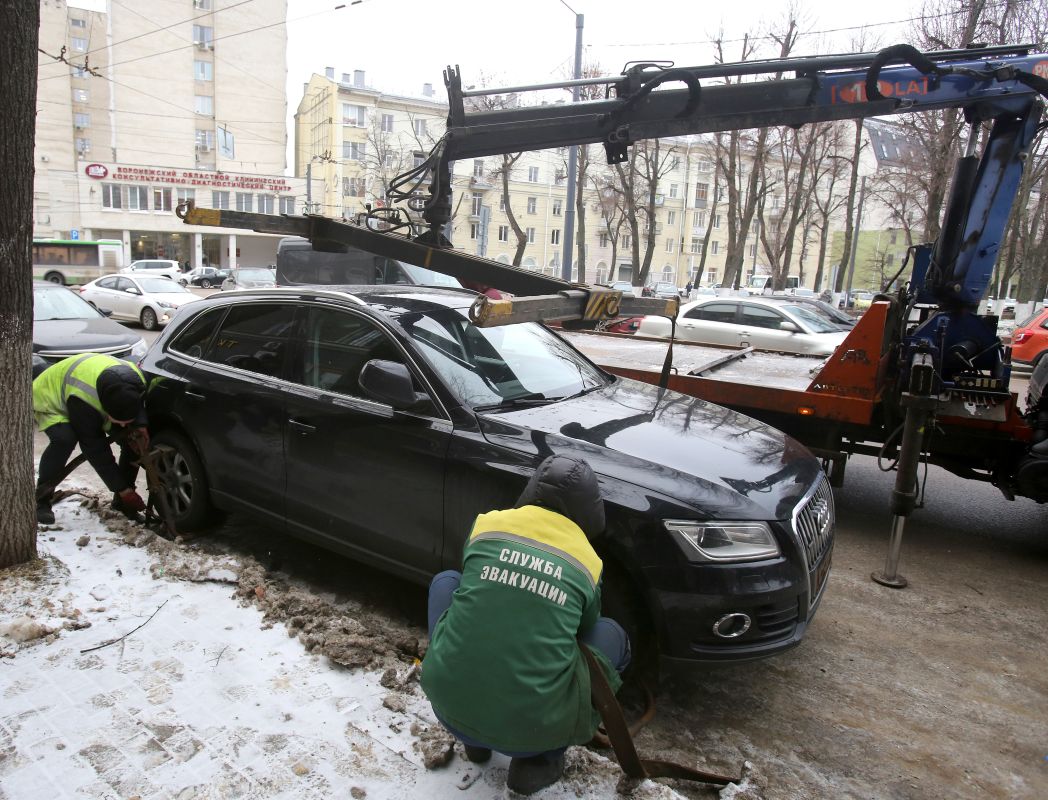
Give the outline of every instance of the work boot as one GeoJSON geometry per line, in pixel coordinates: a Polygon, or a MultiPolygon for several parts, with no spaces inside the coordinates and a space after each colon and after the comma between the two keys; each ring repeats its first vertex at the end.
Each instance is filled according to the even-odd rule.
{"type": "Polygon", "coordinates": [[[36,510],[36,516],[38,524],[51,525],[55,523],[55,516],[50,504],[44,504],[42,503],[37,505],[36,510]]]}
{"type": "Polygon", "coordinates": [[[466,759],[473,763],[485,763],[490,760],[492,753],[491,749],[487,748],[464,744],[466,759]]]}
{"type": "Polygon", "coordinates": [[[513,758],[510,764],[507,780],[507,787],[518,794],[529,795],[553,784],[561,777],[564,767],[564,750],[525,758],[513,758]]]}
{"type": "Polygon", "coordinates": [[[136,522],[142,522],[142,517],[134,510],[126,506],[120,497],[120,495],[115,493],[111,505],[112,509],[122,514],[130,520],[136,522]]]}

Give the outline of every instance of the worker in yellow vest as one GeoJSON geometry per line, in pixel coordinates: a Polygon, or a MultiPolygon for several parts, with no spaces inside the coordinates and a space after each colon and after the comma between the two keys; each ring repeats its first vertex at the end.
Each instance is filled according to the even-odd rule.
{"type": "Polygon", "coordinates": [[[144,406],[146,382],[140,368],[126,361],[102,354],[85,354],[67,358],[48,367],[33,382],[33,409],[37,426],[48,436],[49,442],[40,459],[37,489],[37,521],[42,524],[53,524],[55,520],[52,504],[53,493],[71,453],[77,445],[108,488],[114,492],[113,508],[132,518],[145,509],[145,503],[135,489],[137,466],[129,447],[140,453],[148,449],[147,423],[144,406]],[[115,459],[107,438],[114,426],[130,429],[122,444],[119,464],[115,459]]]}

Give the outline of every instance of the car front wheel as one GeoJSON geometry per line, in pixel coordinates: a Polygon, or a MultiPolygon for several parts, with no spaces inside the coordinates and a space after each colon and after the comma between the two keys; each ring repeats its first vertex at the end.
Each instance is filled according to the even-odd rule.
{"type": "Polygon", "coordinates": [[[148,331],[155,331],[158,327],[158,321],[156,313],[151,308],[147,307],[141,311],[140,321],[143,328],[148,331]]]}
{"type": "Polygon", "coordinates": [[[209,486],[203,464],[192,443],[183,434],[173,431],[162,431],[153,438],[153,444],[158,454],[156,460],[157,476],[162,486],[162,490],[176,530],[182,533],[193,532],[205,527],[215,519],[216,512],[210,501],[209,486]]]}
{"type": "Polygon", "coordinates": [[[200,284],[203,289],[209,289],[213,286],[212,285],[211,281],[207,279],[203,279],[200,284]]]}

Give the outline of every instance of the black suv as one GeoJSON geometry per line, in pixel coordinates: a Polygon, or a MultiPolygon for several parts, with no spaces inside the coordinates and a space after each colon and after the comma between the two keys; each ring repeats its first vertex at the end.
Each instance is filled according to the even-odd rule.
{"type": "Polygon", "coordinates": [[[664,659],[695,662],[751,659],[773,654],[800,642],[826,584],[834,532],[833,497],[818,462],[803,446],[773,428],[716,405],[607,374],[546,327],[533,323],[479,329],[467,317],[476,294],[465,290],[388,286],[278,288],[212,296],[181,308],[141,363],[153,379],[147,405],[178,529],[191,530],[206,525],[214,509],[249,512],[288,532],[422,583],[444,568],[460,566],[464,541],[478,513],[512,505],[536,465],[552,452],[585,458],[597,473],[606,502],[607,531],[595,545],[605,561],[604,610],[624,623],[640,646],[652,634],[664,659]]]}

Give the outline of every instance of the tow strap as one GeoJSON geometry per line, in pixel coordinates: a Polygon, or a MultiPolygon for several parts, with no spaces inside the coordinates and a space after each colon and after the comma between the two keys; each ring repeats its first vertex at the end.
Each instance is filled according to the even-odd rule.
{"type": "Polygon", "coordinates": [[[588,647],[580,643],[580,648],[586,660],[590,675],[592,700],[600,715],[619,764],[625,774],[634,779],[656,778],[660,777],[694,781],[721,786],[738,783],[740,779],[696,769],[668,761],[641,758],[638,754],[621,708],[598,662],[588,647]]]}

